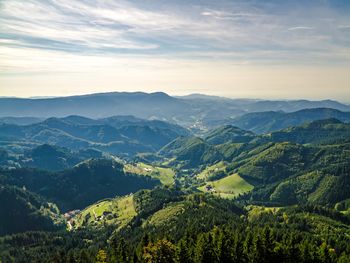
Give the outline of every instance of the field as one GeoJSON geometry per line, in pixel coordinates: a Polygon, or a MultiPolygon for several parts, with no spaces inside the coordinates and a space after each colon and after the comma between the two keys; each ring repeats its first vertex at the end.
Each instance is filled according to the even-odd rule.
{"type": "Polygon", "coordinates": [[[137,163],[134,165],[130,164],[126,164],[124,167],[124,171],[127,172],[135,174],[149,176],[153,178],[159,179],[162,184],[165,185],[172,185],[174,182],[175,173],[171,168],[167,168],[149,165],[144,163],[139,162],[141,163],[137,163]]]}
{"type": "Polygon", "coordinates": [[[233,174],[221,179],[206,183],[205,185],[198,188],[200,191],[205,192],[210,192],[220,196],[224,198],[233,198],[238,195],[247,192],[251,191],[253,188],[253,186],[247,182],[237,174],[233,174]]]}
{"type": "Polygon", "coordinates": [[[120,228],[127,224],[136,214],[132,194],[127,196],[121,197],[114,199],[110,199],[99,202],[90,206],[85,209],[80,213],[74,217],[71,223],[73,228],[77,228],[85,226],[93,226],[97,227],[106,224],[111,224],[116,225],[120,228]]]}

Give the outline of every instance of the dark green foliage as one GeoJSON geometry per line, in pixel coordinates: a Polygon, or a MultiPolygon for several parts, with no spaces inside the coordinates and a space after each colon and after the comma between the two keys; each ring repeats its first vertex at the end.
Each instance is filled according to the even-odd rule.
{"type": "Polygon", "coordinates": [[[254,156],[246,159],[235,165],[239,167],[237,171],[241,175],[246,178],[250,178],[254,180],[263,183],[270,183],[281,180],[299,172],[305,170],[305,155],[307,155],[307,151],[308,149],[301,146],[288,143],[281,143],[274,145],[254,156]]]}
{"type": "Polygon", "coordinates": [[[210,132],[210,133],[206,135],[205,140],[207,142],[210,144],[217,145],[225,143],[247,143],[254,139],[256,137],[253,132],[242,130],[236,127],[230,125],[226,125],[226,126],[221,127],[210,132]]]}
{"type": "Polygon", "coordinates": [[[159,189],[155,189],[146,193],[142,192],[135,194],[135,198],[138,194],[137,200],[141,199],[143,203],[139,203],[136,207],[139,211],[138,215],[134,219],[130,225],[131,228],[127,227],[120,232],[124,237],[133,240],[141,240],[143,233],[147,233],[152,236],[157,236],[162,238],[166,238],[170,235],[174,240],[180,240],[186,233],[186,229],[190,228],[191,235],[207,231],[216,225],[221,225],[229,222],[233,223],[238,220],[240,215],[244,213],[242,209],[238,207],[231,201],[213,197],[202,194],[185,195],[175,189],[166,191],[159,189]],[[181,212],[173,215],[169,218],[165,215],[154,224],[151,219],[154,214],[175,206],[181,206],[181,212]]]}
{"type": "Polygon", "coordinates": [[[193,168],[197,167],[201,165],[207,165],[212,164],[218,161],[222,160],[222,155],[215,147],[210,145],[203,140],[199,138],[195,137],[179,137],[164,147],[160,150],[160,154],[169,157],[175,157],[175,161],[171,162],[175,165],[178,164],[183,168],[193,168]]]}
{"type": "Polygon", "coordinates": [[[91,230],[87,231],[80,231],[73,233],[67,233],[66,231],[54,232],[28,232],[2,237],[0,239],[0,258],[4,263],[13,262],[20,262],[26,263],[30,262],[61,263],[65,263],[74,260],[73,262],[86,263],[94,263],[99,246],[104,245],[109,231],[106,229],[102,232],[95,232],[91,230]]]}
{"type": "Polygon", "coordinates": [[[135,193],[134,198],[134,202],[135,208],[139,215],[143,217],[151,214],[163,207],[163,205],[169,202],[174,201],[181,200],[184,193],[178,189],[170,188],[156,188],[153,190],[142,190],[135,193]]]}
{"type": "Polygon", "coordinates": [[[230,169],[236,169],[240,175],[245,176],[246,179],[252,179],[256,186],[252,193],[248,194],[248,199],[251,198],[255,201],[271,202],[275,205],[284,205],[309,202],[324,205],[333,206],[337,203],[350,197],[350,183],[348,174],[350,170],[350,157],[349,144],[318,146],[309,146],[295,145],[287,143],[276,144],[264,151],[251,157],[245,158],[230,167],[230,169]]]}
{"type": "Polygon", "coordinates": [[[333,144],[345,142],[348,142],[350,138],[350,124],[346,124],[336,119],[326,119],[328,120],[313,121],[315,122],[308,123],[301,126],[293,127],[287,129],[272,133],[268,135],[266,139],[271,141],[280,142],[287,141],[302,144],[308,143],[319,144],[333,144]]]}
{"type": "Polygon", "coordinates": [[[30,161],[24,163],[24,166],[30,167],[34,167],[53,171],[58,170],[62,170],[73,166],[79,163],[82,159],[68,150],[60,147],[45,144],[35,148],[29,153],[29,157],[31,157],[30,161]]]}
{"type": "MultiPolygon", "coordinates": [[[[219,223],[208,221],[209,216],[201,215],[195,208],[191,211],[193,222],[185,225],[183,220],[178,219],[175,225],[183,234],[178,237],[174,236],[175,232],[164,233],[156,229],[140,229],[144,238],[136,239],[128,232],[114,233],[108,242],[106,238],[112,233],[109,228],[95,233],[92,229],[68,233],[61,232],[55,233],[31,232],[0,238],[0,256],[4,262],[11,262],[11,258],[19,262],[71,262],[95,262],[96,258],[110,262],[189,262],[193,263],[206,262],[311,262],[346,262],[350,254],[350,248],[347,236],[350,232],[349,220],[332,210],[326,210],[320,207],[303,207],[283,209],[273,214],[269,212],[262,213],[256,217],[251,217],[244,213],[239,216],[231,211],[232,220],[226,220],[219,223]],[[205,225],[206,229],[196,230],[200,224],[205,225]],[[15,249],[19,247],[26,249],[15,249]]],[[[216,200],[214,203],[205,197],[201,202],[209,202],[211,206],[218,208],[217,217],[221,216],[227,210],[223,209],[225,201],[216,200]]],[[[199,201],[200,196],[196,196],[192,201],[199,201]]]]}
{"type": "Polygon", "coordinates": [[[83,208],[101,199],[118,195],[123,195],[131,193],[144,188],[152,188],[160,182],[148,177],[125,174],[122,165],[111,160],[101,159],[94,159],[80,164],[74,168],[55,173],[31,169],[27,169],[5,170],[0,173],[0,183],[16,185],[20,187],[24,186],[31,191],[39,194],[56,203],[63,211],[83,208]]]}
{"type": "Polygon", "coordinates": [[[20,232],[35,230],[40,230],[53,231],[59,229],[65,228],[65,223],[57,208],[54,204],[50,204],[41,197],[24,189],[12,186],[0,186],[0,235],[17,233],[20,232]]]}
{"type": "Polygon", "coordinates": [[[0,167],[3,166],[5,167],[9,165],[9,160],[10,158],[8,152],[4,149],[0,148],[0,167]]]}

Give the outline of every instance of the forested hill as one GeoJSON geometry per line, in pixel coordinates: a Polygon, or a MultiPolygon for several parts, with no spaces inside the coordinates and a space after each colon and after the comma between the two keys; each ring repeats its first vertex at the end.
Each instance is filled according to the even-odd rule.
{"type": "Polygon", "coordinates": [[[234,192],[241,193],[240,189],[230,183],[240,179],[231,175],[238,174],[245,181],[254,186],[253,190],[245,194],[241,199],[255,204],[278,205],[302,204],[306,202],[334,207],[338,203],[350,198],[350,183],[349,179],[350,167],[349,141],[350,137],[350,124],[346,124],[334,119],[329,119],[310,123],[261,136],[245,132],[236,128],[227,126],[212,131],[209,136],[204,139],[194,137],[178,138],[163,148],[158,154],[171,158],[169,164],[184,169],[189,169],[201,183],[202,179],[209,180],[206,186],[218,191],[214,186],[224,189],[221,193],[235,196],[234,192]],[[240,135],[248,134],[248,140],[240,135]],[[242,143],[242,138],[247,141],[242,143]],[[223,144],[222,138],[226,138],[223,144]],[[219,142],[216,146],[213,142],[219,142]]]}
{"type": "Polygon", "coordinates": [[[27,168],[11,170],[4,170],[0,171],[0,183],[3,184],[15,185],[19,187],[24,187],[29,190],[43,196],[48,200],[57,204],[60,210],[64,211],[83,208],[101,199],[133,193],[140,189],[148,188],[152,188],[160,182],[158,180],[143,176],[125,173],[123,169],[123,165],[112,160],[100,159],[93,159],[79,164],[73,168],[58,172],[49,172],[42,170],[31,169],[27,168]]]}
{"type": "Polygon", "coordinates": [[[239,208],[231,201],[202,194],[186,195],[182,192],[174,189],[156,189],[152,191],[141,191],[135,196],[134,204],[136,208],[136,216],[123,228],[115,231],[117,226],[106,223],[99,223],[103,228],[82,228],[68,233],[60,232],[51,233],[47,232],[31,232],[0,238],[0,255],[4,261],[13,259],[40,262],[47,260],[51,262],[123,262],[240,262],[347,262],[349,258],[349,244],[347,236],[350,232],[349,218],[333,210],[315,206],[308,206],[277,208],[268,208],[253,206],[243,209],[239,208]],[[15,249],[20,246],[24,249],[15,249]]]}
{"type": "Polygon", "coordinates": [[[326,119],[312,122],[299,126],[289,128],[279,131],[261,135],[257,135],[230,125],[221,127],[211,131],[203,138],[193,137],[179,137],[162,148],[159,152],[160,155],[171,158],[171,163],[185,168],[195,168],[199,166],[214,164],[220,161],[231,161],[236,159],[240,155],[244,156],[257,154],[259,149],[263,149],[270,144],[282,142],[288,142],[298,144],[340,144],[349,142],[350,136],[350,124],[334,119],[326,119]]]}
{"type": "Polygon", "coordinates": [[[55,204],[47,202],[45,199],[38,195],[26,190],[25,187],[19,188],[14,186],[2,185],[0,187],[0,210],[1,214],[0,221],[0,235],[16,233],[27,231],[41,230],[52,231],[66,228],[66,222],[55,204]]]}
{"type": "Polygon", "coordinates": [[[287,128],[287,129],[276,132],[270,134],[270,140],[275,141],[288,141],[301,144],[309,143],[316,144],[328,144],[337,143],[348,142],[350,138],[350,123],[344,123],[336,119],[328,119],[316,121],[299,126],[287,128]]]}

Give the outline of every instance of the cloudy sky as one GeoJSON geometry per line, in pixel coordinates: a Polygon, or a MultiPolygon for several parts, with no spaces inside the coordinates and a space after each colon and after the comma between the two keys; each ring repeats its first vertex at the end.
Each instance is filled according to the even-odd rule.
{"type": "Polygon", "coordinates": [[[196,0],[148,0],[130,1],[108,0],[0,0],[0,96],[53,96],[112,91],[162,91],[178,95],[193,93],[201,93],[237,97],[272,98],[306,98],[313,99],[330,98],[350,102],[350,0],[196,0]]]}

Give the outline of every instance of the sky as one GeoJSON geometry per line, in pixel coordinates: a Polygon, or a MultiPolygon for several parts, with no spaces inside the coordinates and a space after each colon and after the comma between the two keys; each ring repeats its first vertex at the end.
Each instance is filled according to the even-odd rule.
{"type": "Polygon", "coordinates": [[[162,91],[174,95],[199,93],[237,98],[304,99],[334,99],[350,103],[350,1],[346,0],[184,0],[141,0],[137,1],[101,0],[0,0],[0,96],[30,97],[35,96],[62,96],[113,91],[143,91],[147,92],[162,91]]]}

